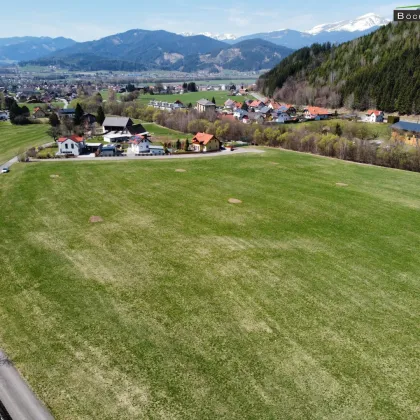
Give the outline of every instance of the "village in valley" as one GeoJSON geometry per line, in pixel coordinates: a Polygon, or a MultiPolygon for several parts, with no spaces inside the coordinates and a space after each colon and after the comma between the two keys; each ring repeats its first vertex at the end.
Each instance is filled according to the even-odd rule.
{"type": "MultiPolygon", "coordinates": [[[[401,121],[399,116],[387,115],[381,110],[371,109],[363,113],[352,111],[334,110],[316,106],[306,106],[290,104],[262,96],[256,91],[256,84],[208,84],[200,85],[190,82],[182,84],[157,84],[153,86],[117,85],[56,85],[47,83],[43,86],[33,84],[0,88],[3,102],[9,109],[0,110],[0,122],[15,118],[18,123],[46,123],[52,125],[48,134],[54,138],[52,143],[46,138],[44,144],[28,150],[20,160],[27,161],[37,159],[70,158],[159,156],[216,152],[236,149],[251,144],[258,145],[253,136],[228,138],[229,129],[223,130],[210,129],[217,120],[221,127],[240,123],[248,126],[266,128],[294,126],[322,121],[336,122],[349,121],[391,126],[393,138],[398,138],[408,146],[416,146],[420,133],[420,125],[409,121],[401,121]],[[164,130],[155,135],[153,128],[159,127],[158,115],[173,114],[177,118],[193,117],[210,124],[202,124],[204,131],[174,130],[166,139],[164,130]],[[136,105],[151,111],[151,121],[145,122],[128,107],[120,109],[122,104],[133,104],[138,101],[136,105]],[[86,90],[90,98],[97,98],[95,105],[88,104],[89,110],[85,112],[82,107],[86,102],[86,90]],[[11,116],[12,103],[19,110],[17,115],[11,116]],[[110,112],[105,116],[104,110],[108,105],[110,112]],[[113,109],[117,109],[117,114],[112,113],[113,109]]],[[[378,146],[389,139],[376,136],[374,145],[378,146]]]]}

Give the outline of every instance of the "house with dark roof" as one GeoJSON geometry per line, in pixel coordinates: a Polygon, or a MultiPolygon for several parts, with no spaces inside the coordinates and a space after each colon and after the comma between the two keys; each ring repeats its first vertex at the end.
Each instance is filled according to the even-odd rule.
{"type": "Polygon", "coordinates": [[[214,110],[216,109],[216,105],[206,99],[201,99],[197,101],[196,106],[197,111],[201,112],[205,112],[209,110],[214,110]]]}
{"type": "Polygon", "coordinates": [[[60,109],[58,112],[58,116],[61,118],[66,117],[70,118],[74,118],[75,114],[75,109],[71,108],[66,108],[68,109],[60,109]]]}
{"type": "Polygon", "coordinates": [[[134,135],[148,133],[141,124],[134,124],[131,118],[125,117],[106,117],[102,125],[103,129],[103,133],[104,141],[109,143],[120,142],[126,142],[134,135]]]}
{"type": "Polygon", "coordinates": [[[391,126],[393,137],[395,137],[398,135],[403,137],[406,144],[414,146],[420,146],[420,123],[415,123],[404,121],[399,121],[391,126]]]}
{"type": "Polygon", "coordinates": [[[193,150],[196,152],[211,152],[220,150],[220,141],[215,136],[211,134],[204,133],[198,132],[192,140],[193,150]]]}

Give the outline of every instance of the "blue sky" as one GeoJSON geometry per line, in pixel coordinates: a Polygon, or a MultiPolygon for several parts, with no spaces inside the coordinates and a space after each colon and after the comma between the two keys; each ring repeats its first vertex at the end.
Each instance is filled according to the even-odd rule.
{"type": "Polygon", "coordinates": [[[249,1],[213,0],[209,1],[195,0],[130,0],[120,1],[110,0],[94,1],[81,0],[38,2],[31,0],[21,0],[18,8],[14,2],[5,0],[2,5],[0,37],[32,35],[33,36],[65,36],[80,41],[90,40],[136,28],[147,29],[163,29],[173,32],[207,32],[231,33],[238,35],[277,30],[287,28],[301,30],[307,30],[319,24],[349,19],[371,12],[391,19],[394,7],[412,4],[405,0],[398,2],[378,0],[363,0],[341,1],[321,0],[300,2],[287,0],[271,1],[249,1]]]}

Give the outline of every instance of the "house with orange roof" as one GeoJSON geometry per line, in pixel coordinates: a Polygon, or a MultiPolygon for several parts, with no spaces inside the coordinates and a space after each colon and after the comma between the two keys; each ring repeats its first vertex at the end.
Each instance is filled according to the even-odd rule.
{"type": "Polygon", "coordinates": [[[79,156],[83,151],[86,147],[85,138],[73,135],[68,137],[62,137],[57,140],[58,147],[59,149],[58,154],[64,154],[62,155],[70,154],[75,156],[79,156]]]}
{"type": "Polygon", "coordinates": [[[366,122],[379,123],[383,122],[384,120],[384,113],[383,111],[375,110],[368,110],[364,119],[366,122]]]}
{"type": "Polygon", "coordinates": [[[193,150],[196,152],[211,152],[220,150],[220,142],[215,135],[200,132],[196,134],[192,140],[193,150]]]}
{"type": "Polygon", "coordinates": [[[33,115],[34,118],[45,118],[47,115],[45,111],[39,107],[35,107],[37,108],[34,108],[33,115]]]}
{"type": "Polygon", "coordinates": [[[305,117],[308,119],[321,120],[326,119],[333,114],[327,110],[327,109],[319,107],[311,106],[309,106],[304,109],[305,117]]]}

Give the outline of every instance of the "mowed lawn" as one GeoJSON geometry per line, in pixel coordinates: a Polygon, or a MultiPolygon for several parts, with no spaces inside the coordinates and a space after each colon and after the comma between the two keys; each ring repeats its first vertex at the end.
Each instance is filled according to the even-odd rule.
{"type": "Polygon", "coordinates": [[[201,99],[206,99],[211,101],[214,96],[217,105],[221,106],[225,103],[227,99],[231,99],[238,102],[242,102],[248,99],[254,99],[254,97],[250,95],[244,96],[230,96],[228,91],[202,91],[198,92],[190,92],[182,94],[173,94],[169,95],[165,94],[157,95],[148,95],[150,94],[139,95],[138,100],[142,105],[148,105],[151,100],[163,101],[170,102],[174,102],[179,99],[186,107],[190,102],[194,107],[197,101],[201,99]]]}
{"type": "Polygon", "coordinates": [[[266,149],[265,153],[199,159],[104,162],[51,162],[15,165],[11,173],[0,177],[0,344],[57,419],[413,419],[419,416],[420,298],[420,174],[359,165],[315,156],[266,149]],[[89,224],[90,216],[102,216],[103,223],[89,224]],[[242,204],[228,204],[228,198],[240,199],[242,204]]]}
{"type": "Polygon", "coordinates": [[[7,161],[11,158],[27,150],[27,148],[49,142],[51,139],[46,133],[50,125],[42,124],[34,124],[22,126],[14,126],[9,122],[0,122],[0,164],[7,161]]]}
{"type": "Polygon", "coordinates": [[[184,139],[187,137],[191,137],[193,136],[188,134],[184,133],[161,126],[155,123],[141,122],[142,126],[151,134],[152,138],[152,142],[159,141],[163,142],[172,141],[179,139],[184,139]]]}

